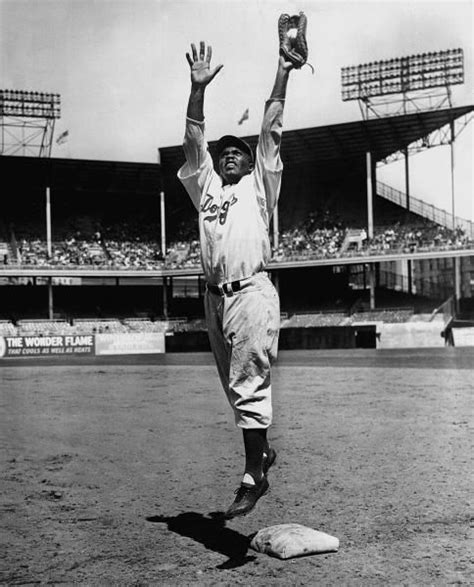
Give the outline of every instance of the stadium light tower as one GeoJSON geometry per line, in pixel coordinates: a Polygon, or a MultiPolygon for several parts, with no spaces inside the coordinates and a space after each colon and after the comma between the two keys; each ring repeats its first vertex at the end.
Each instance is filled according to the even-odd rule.
{"type": "MultiPolygon", "coordinates": [[[[461,48],[424,53],[341,68],[342,101],[357,100],[363,117],[367,121],[371,118],[384,118],[452,108],[452,85],[464,84],[464,56],[461,48]]],[[[451,192],[452,228],[456,228],[454,176],[454,145],[456,134],[454,117],[450,122],[447,131],[439,129],[422,137],[412,145],[407,144],[383,162],[403,156],[405,160],[405,176],[406,210],[410,209],[409,152],[416,152],[438,145],[449,144],[451,160],[451,192]]],[[[368,218],[368,236],[372,238],[373,224],[373,213],[372,204],[373,196],[376,192],[376,170],[377,164],[369,147],[366,153],[367,198],[368,218]]],[[[407,260],[408,266],[408,275],[411,276],[411,260],[407,260]]],[[[470,118],[470,114],[465,118],[464,127],[470,118]]]]}
{"type": "Polygon", "coordinates": [[[54,131],[55,120],[60,118],[60,95],[52,93],[10,90],[0,90],[0,95],[1,155],[27,155],[43,157],[49,157],[51,153],[52,142],[54,131]]]}
{"type": "Polygon", "coordinates": [[[379,61],[354,66],[342,67],[341,72],[342,101],[358,100],[364,118],[399,115],[419,111],[439,109],[443,107],[452,107],[451,86],[464,83],[464,61],[463,50],[458,48],[379,61]]]}

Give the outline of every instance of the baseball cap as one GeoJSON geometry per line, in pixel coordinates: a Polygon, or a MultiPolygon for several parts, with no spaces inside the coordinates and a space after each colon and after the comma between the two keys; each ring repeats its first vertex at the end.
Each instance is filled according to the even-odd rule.
{"type": "Polygon", "coordinates": [[[217,144],[216,151],[218,156],[226,147],[231,146],[237,147],[245,153],[248,154],[252,162],[254,162],[254,155],[252,150],[249,144],[240,138],[233,135],[223,135],[219,140],[217,144]]]}

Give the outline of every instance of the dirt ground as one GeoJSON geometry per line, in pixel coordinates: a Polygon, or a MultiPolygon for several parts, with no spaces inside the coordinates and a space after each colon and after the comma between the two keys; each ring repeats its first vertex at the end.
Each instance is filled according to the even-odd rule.
{"type": "Polygon", "coordinates": [[[279,458],[269,474],[271,489],[249,516],[223,524],[211,514],[229,506],[242,473],[243,455],[241,438],[220,389],[214,365],[209,355],[176,355],[139,361],[119,359],[119,364],[52,366],[23,362],[20,368],[0,363],[0,435],[2,512],[1,584],[170,585],[472,585],[474,556],[470,510],[473,483],[472,436],[474,349],[439,349],[414,351],[314,351],[281,353],[273,376],[275,422],[270,436],[279,458]],[[283,561],[249,550],[248,537],[261,528],[285,522],[297,522],[339,537],[340,552],[283,561]]]}

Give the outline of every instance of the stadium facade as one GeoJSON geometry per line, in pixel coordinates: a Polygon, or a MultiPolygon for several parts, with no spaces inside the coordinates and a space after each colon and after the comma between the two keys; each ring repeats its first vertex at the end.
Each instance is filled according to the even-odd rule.
{"type": "MultiPolygon", "coordinates": [[[[202,297],[205,285],[201,278],[197,240],[197,220],[194,208],[175,175],[184,158],[181,146],[160,149],[160,164],[150,164],[29,157],[0,156],[0,165],[4,187],[3,211],[0,226],[0,253],[4,254],[0,272],[0,315],[4,321],[114,317],[202,317],[202,297]],[[70,262],[67,255],[53,259],[51,245],[61,240],[64,248],[73,248],[80,240],[89,241],[88,254],[96,250],[96,260],[70,262]],[[134,263],[111,255],[111,244],[121,240],[134,244],[134,263]],[[22,244],[29,238],[39,241],[39,258],[22,253],[22,244]],[[140,263],[140,245],[153,249],[152,258],[140,263]],[[46,258],[40,258],[46,246],[46,258]]],[[[413,210],[413,202],[397,203],[386,194],[376,176],[376,164],[457,119],[471,115],[473,105],[411,114],[283,132],[282,155],[285,168],[278,211],[272,226],[274,257],[268,268],[281,293],[282,313],[335,311],[349,314],[354,311],[413,306],[415,311],[431,312],[452,296],[455,311],[472,317],[474,240],[471,226],[460,228],[452,217],[434,241],[423,242],[421,224],[428,223],[428,234],[438,223],[413,210]],[[403,233],[403,242],[389,232],[395,228],[403,233]]],[[[254,147],[257,136],[244,137],[254,147]]],[[[216,143],[210,143],[212,153],[216,143]]]]}

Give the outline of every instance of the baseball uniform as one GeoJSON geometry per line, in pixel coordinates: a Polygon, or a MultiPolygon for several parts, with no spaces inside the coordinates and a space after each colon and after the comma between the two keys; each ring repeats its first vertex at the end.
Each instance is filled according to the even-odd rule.
{"type": "Polygon", "coordinates": [[[278,294],[264,269],[272,256],[269,235],[269,222],[279,196],[283,166],[280,157],[280,147],[282,128],[283,100],[268,100],[265,105],[264,117],[257,147],[254,169],[235,184],[225,185],[214,167],[204,134],[204,123],[187,117],[184,141],[185,163],[178,172],[178,177],[183,184],[199,214],[199,224],[202,268],[208,285],[204,302],[210,342],[222,384],[235,415],[236,424],[242,428],[267,428],[272,420],[270,367],[277,355],[280,314],[278,294]]]}

